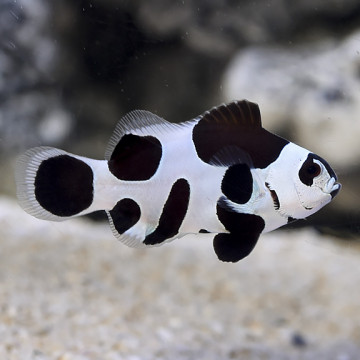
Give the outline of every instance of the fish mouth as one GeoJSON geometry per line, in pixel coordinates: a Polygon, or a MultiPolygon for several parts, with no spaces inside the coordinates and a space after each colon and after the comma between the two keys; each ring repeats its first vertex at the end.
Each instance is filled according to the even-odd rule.
{"type": "Polygon", "coordinates": [[[330,193],[330,194],[332,198],[333,199],[339,192],[342,186],[340,183],[335,183],[333,187],[333,189],[330,193]]]}
{"type": "Polygon", "coordinates": [[[325,187],[324,192],[331,195],[332,199],[338,194],[342,186],[341,184],[337,182],[337,178],[336,177],[332,177],[328,182],[325,187]]]}

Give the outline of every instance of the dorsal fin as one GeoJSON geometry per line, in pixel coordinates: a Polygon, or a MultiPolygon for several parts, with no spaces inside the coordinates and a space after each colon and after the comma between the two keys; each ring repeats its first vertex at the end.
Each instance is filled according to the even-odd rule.
{"type": "Polygon", "coordinates": [[[172,127],[177,125],[171,123],[160,117],[148,111],[142,110],[135,110],[130,112],[123,116],[117,124],[113,133],[110,139],[105,152],[105,159],[110,160],[112,153],[122,137],[126,134],[130,133],[135,130],[148,127],[156,127],[158,131],[162,131],[158,129],[172,127]]]}
{"type": "Polygon", "coordinates": [[[271,163],[275,161],[284,147],[288,144],[288,141],[280,137],[269,132],[262,127],[260,111],[258,105],[243,99],[242,101],[235,101],[226,105],[221,105],[206,112],[197,118],[198,123],[194,126],[193,133],[193,141],[199,158],[205,162],[211,164],[217,156],[223,152],[223,149],[232,146],[239,148],[245,153],[249,155],[255,168],[265,168],[271,163]]]}
{"type": "Polygon", "coordinates": [[[254,130],[258,130],[262,128],[260,111],[258,105],[254,103],[244,100],[240,101],[235,101],[231,103],[227,104],[223,104],[219,106],[215,107],[208,111],[204,113],[201,117],[202,121],[209,122],[216,122],[224,126],[235,126],[238,128],[240,127],[244,129],[249,131],[254,130]]]}

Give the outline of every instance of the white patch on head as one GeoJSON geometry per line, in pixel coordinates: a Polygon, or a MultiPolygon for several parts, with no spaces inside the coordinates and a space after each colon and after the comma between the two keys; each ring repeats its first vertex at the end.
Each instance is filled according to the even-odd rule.
{"type": "Polygon", "coordinates": [[[302,168],[300,169],[299,173],[308,171],[310,174],[311,184],[304,184],[300,177],[300,182],[296,182],[296,187],[301,204],[312,214],[331,201],[333,197],[332,197],[331,193],[336,190],[340,189],[340,184],[336,183],[336,177],[332,170],[327,168],[324,162],[314,154],[310,154],[311,163],[307,164],[308,160],[306,160],[302,168]]]}
{"type": "Polygon", "coordinates": [[[299,172],[311,152],[293,143],[290,143],[285,146],[277,160],[266,169],[268,172],[266,179],[279,198],[280,205],[279,212],[282,216],[295,218],[297,219],[304,218],[314,213],[324,206],[332,200],[331,192],[338,189],[340,185],[336,183],[336,179],[328,171],[325,165],[319,159],[314,158],[313,162],[319,166],[318,173],[308,176],[314,176],[312,183],[308,185],[302,182],[299,177],[299,172]]]}

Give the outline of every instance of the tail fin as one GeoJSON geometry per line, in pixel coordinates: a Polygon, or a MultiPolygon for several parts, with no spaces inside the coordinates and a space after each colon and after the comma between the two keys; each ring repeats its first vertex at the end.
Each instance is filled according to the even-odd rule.
{"type": "Polygon", "coordinates": [[[91,166],[87,163],[85,158],[71,154],[59,149],[48,147],[37,147],[29,150],[19,158],[16,164],[15,178],[17,187],[17,196],[20,204],[25,211],[34,216],[41,219],[57,221],[61,221],[74,216],[83,214],[91,205],[93,201],[94,187],[93,183],[94,175],[91,166]]]}

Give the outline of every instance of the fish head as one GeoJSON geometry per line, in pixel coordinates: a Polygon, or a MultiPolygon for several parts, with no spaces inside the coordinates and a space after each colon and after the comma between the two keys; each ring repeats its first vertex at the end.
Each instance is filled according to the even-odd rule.
{"type": "Polygon", "coordinates": [[[304,209],[309,211],[310,213],[314,213],[327,204],[337,195],[341,188],[341,184],[337,182],[337,177],[334,171],[326,161],[318,155],[309,152],[306,158],[302,162],[297,175],[297,181],[295,181],[295,187],[300,202],[304,209]]]}
{"type": "Polygon", "coordinates": [[[324,159],[317,155],[293,143],[289,143],[283,150],[276,162],[270,166],[266,185],[271,194],[272,198],[276,197],[277,206],[275,208],[282,216],[294,219],[300,219],[305,218],[315,213],[332,200],[337,195],[341,188],[341,186],[334,171],[324,159]]]}

